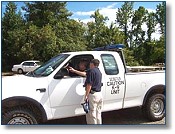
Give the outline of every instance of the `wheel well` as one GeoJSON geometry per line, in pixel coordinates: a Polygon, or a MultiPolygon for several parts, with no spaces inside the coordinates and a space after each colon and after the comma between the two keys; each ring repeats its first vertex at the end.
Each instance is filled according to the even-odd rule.
{"type": "Polygon", "coordinates": [[[38,122],[42,123],[40,122],[45,122],[47,120],[47,116],[45,111],[43,107],[40,103],[33,99],[28,97],[16,96],[17,97],[13,97],[2,100],[2,114],[4,114],[4,113],[17,107],[25,108],[30,110],[34,115],[38,121],[38,122]]]}
{"type": "Polygon", "coordinates": [[[148,98],[150,98],[152,95],[157,94],[164,94],[165,95],[166,94],[165,85],[156,85],[152,87],[151,87],[146,94],[144,98],[143,105],[144,106],[148,98]]]}
{"type": "Polygon", "coordinates": [[[23,70],[22,68],[18,68],[18,72],[20,70],[24,71],[23,70]]]}

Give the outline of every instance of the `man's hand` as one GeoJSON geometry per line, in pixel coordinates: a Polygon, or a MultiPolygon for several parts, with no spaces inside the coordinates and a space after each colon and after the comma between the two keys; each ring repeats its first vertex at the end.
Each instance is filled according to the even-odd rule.
{"type": "Polygon", "coordinates": [[[84,101],[88,100],[88,96],[84,96],[84,101]]]}
{"type": "Polygon", "coordinates": [[[75,69],[71,67],[68,68],[70,72],[74,73],[75,71],[75,69]]]}
{"type": "Polygon", "coordinates": [[[75,73],[80,76],[86,77],[84,76],[86,76],[86,72],[85,71],[83,72],[84,71],[79,71],[71,67],[68,68],[70,72],[75,73]]]}

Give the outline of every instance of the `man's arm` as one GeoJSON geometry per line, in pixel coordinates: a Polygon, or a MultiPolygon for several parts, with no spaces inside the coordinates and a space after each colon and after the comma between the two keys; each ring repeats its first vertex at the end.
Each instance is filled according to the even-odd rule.
{"type": "Polygon", "coordinates": [[[84,97],[84,101],[86,101],[86,98],[87,100],[92,86],[90,85],[92,84],[87,84],[86,87],[86,92],[84,97]]]}
{"type": "Polygon", "coordinates": [[[74,69],[75,68],[69,67],[69,71],[73,73],[77,73],[76,74],[81,76],[86,77],[86,72],[79,71],[74,69]]]}

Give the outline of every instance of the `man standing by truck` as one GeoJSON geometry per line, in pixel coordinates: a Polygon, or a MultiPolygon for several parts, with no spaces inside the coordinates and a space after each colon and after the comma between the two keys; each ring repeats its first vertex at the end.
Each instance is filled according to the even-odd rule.
{"type": "Polygon", "coordinates": [[[102,124],[101,114],[103,102],[101,90],[102,82],[101,84],[102,79],[102,75],[98,67],[100,62],[99,61],[98,59],[93,59],[90,63],[90,69],[87,71],[85,84],[86,92],[84,98],[85,102],[87,99],[89,102],[90,110],[86,115],[86,120],[87,124],[102,124]]]}

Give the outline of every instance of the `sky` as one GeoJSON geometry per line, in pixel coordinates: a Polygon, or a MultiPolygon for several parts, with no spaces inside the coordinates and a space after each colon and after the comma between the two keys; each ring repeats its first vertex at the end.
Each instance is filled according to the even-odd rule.
{"type": "MultiPolygon", "coordinates": [[[[100,13],[101,14],[105,17],[108,17],[109,19],[106,23],[107,26],[110,26],[111,22],[115,22],[116,18],[116,13],[119,7],[120,9],[121,7],[124,3],[123,1],[100,1],[96,2],[92,1],[68,1],[67,4],[67,8],[70,12],[74,13],[73,14],[70,18],[77,20],[81,20],[81,22],[85,23],[85,24],[90,21],[94,21],[92,17],[91,19],[90,17],[98,8],[100,13]]],[[[136,1],[135,0],[133,9],[136,10],[141,6],[145,7],[149,12],[154,12],[156,11],[156,7],[161,1],[154,2],[150,1],[146,1],[138,2],[136,1]]],[[[156,32],[152,34],[152,38],[159,39],[160,35],[161,36],[158,31],[160,27],[156,26],[157,31],[156,32]]],[[[23,5],[24,7],[24,2],[18,2],[20,1],[16,2],[19,11],[20,9],[23,14],[24,12],[21,8],[23,5]]],[[[6,9],[7,2],[5,2],[1,1],[2,11],[2,15],[5,11],[5,7],[6,9]]],[[[146,31],[147,29],[147,27],[145,23],[142,27],[142,29],[146,31]]]]}
{"type": "MultiPolygon", "coordinates": [[[[76,20],[80,20],[85,23],[89,22],[90,21],[94,21],[92,17],[91,19],[90,17],[98,8],[101,15],[102,14],[105,18],[106,16],[110,19],[106,22],[107,27],[108,25],[109,27],[112,21],[114,23],[116,19],[116,13],[119,7],[120,9],[124,2],[117,1],[105,2],[92,2],[88,1],[90,2],[68,2],[67,4],[67,8],[74,14],[70,17],[76,20]]],[[[134,6],[133,9],[136,10],[141,6],[145,7],[149,12],[155,12],[156,10],[157,5],[161,3],[160,1],[158,2],[145,2],[141,1],[143,2],[134,2],[134,6]]],[[[156,28],[156,32],[152,34],[152,38],[157,39],[159,39],[161,35],[160,35],[158,31],[159,31],[159,27],[157,24],[156,28]]],[[[143,23],[142,28],[145,32],[147,29],[147,28],[146,24],[144,24],[143,23]]]]}
{"type": "MultiPolygon", "coordinates": [[[[124,2],[117,1],[113,1],[109,2],[105,1],[94,2],[88,1],[84,2],[80,1],[74,2],[69,1],[68,3],[67,1],[67,9],[74,14],[70,17],[76,20],[81,20],[83,22],[88,23],[86,22],[93,20],[90,17],[90,15],[94,13],[98,8],[100,12],[103,15],[108,17],[109,19],[109,23],[113,21],[114,22],[116,17],[116,13],[117,9],[121,7],[121,6],[124,2]]],[[[144,7],[150,11],[155,11],[157,5],[162,2],[134,2],[134,9],[138,9],[139,6],[143,6],[144,7]]],[[[0,1],[2,2],[2,13],[6,12],[5,11],[5,8],[7,4],[7,2],[0,1]]],[[[21,8],[24,4],[24,2],[16,2],[19,11],[20,9],[23,12],[21,8]]]]}
{"type": "MultiPolygon", "coordinates": [[[[86,23],[91,20],[90,15],[94,13],[98,8],[100,13],[101,14],[108,17],[109,18],[109,22],[113,21],[114,22],[116,18],[116,11],[125,3],[123,2],[116,1],[106,2],[92,2],[88,1],[90,2],[68,2],[67,4],[67,8],[72,12],[73,12],[72,18],[76,19],[80,19],[82,21],[86,23]]],[[[149,11],[154,11],[155,13],[156,5],[157,5],[162,2],[135,2],[134,4],[134,8],[135,10],[139,8],[139,6],[141,6],[145,7],[149,11]]]]}

